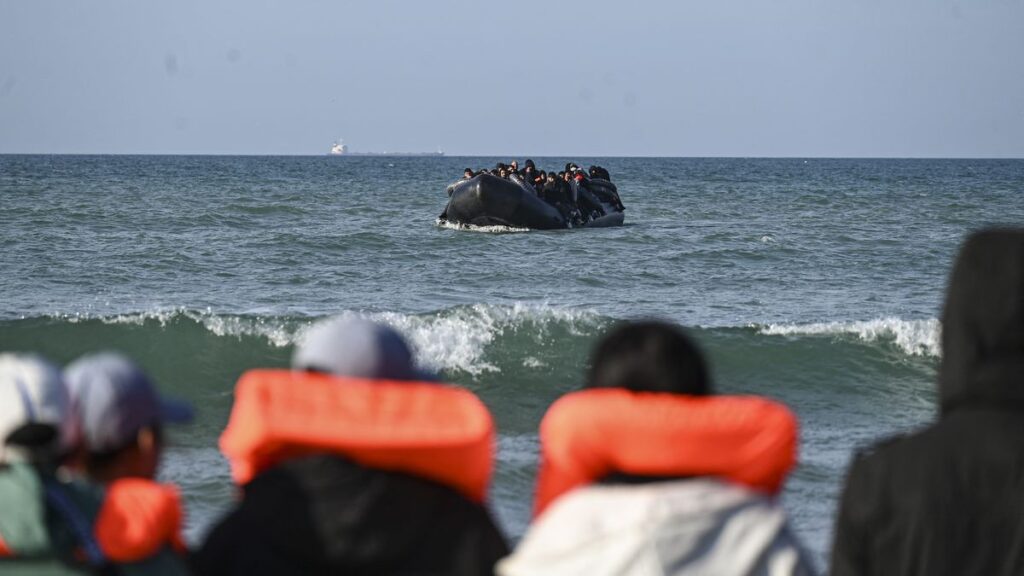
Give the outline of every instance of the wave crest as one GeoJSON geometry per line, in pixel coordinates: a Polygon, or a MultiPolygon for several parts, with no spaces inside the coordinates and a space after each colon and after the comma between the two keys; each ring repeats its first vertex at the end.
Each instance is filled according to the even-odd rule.
{"type": "MultiPolygon", "coordinates": [[[[516,304],[512,305],[497,305],[481,304],[461,306],[427,314],[409,314],[390,312],[342,311],[340,316],[355,316],[392,326],[408,340],[421,367],[434,371],[457,370],[475,375],[485,372],[501,372],[500,368],[485,359],[487,349],[497,338],[522,332],[541,343],[551,327],[558,326],[573,336],[585,336],[606,325],[605,318],[592,311],[556,308],[546,305],[516,304]]],[[[107,324],[142,326],[152,322],[164,329],[183,323],[194,322],[217,337],[257,338],[274,347],[286,347],[301,342],[310,327],[323,317],[303,317],[218,314],[209,309],[200,311],[177,308],[97,317],[89,314],[58,314],[50,317],[71,323],[97,321],[107,324]]]]}
{"type": "Polygon", "coordinates": [[[773,324],[759,328],[759,333],[767,335],[854,335],[866,342],[891,341],[906,354],[918,356],[930,356],[939,357],[941,353],[941,323],[936,319],[911,320],[890,317],[866,321],[834,322],[803,324],[773,324]]]}

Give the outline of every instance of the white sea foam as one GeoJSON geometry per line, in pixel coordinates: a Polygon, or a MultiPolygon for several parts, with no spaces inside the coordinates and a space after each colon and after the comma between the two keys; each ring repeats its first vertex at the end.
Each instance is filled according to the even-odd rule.
{"type": "Polygon", "coordinates": [[[170,308],[140,312],[101,316],[80,313],[74,314],[56,314],[52,317],[72,323],[96,320],[105,324],[141,326],[148,322],[157,322],[162,328],[179,319],[188,319],[198,323],[215,335],[240,338],[244,336],[253,336],[265,338],[271,345],[282,347],[293,343],[304,323],[280,318],[253,316],[217,315],[210,310],[200,311],[179,308],[170,308]]]}
{"type": "Polygon", "coordinates": [[[600,325],[600,317],[594,312],[553,308],[548,306],[522,305],[502,306],[478,304],[467,307],[461,307],[430,315],[407,315],[388,312],[368,315],[369,319],[387,323],[406,336],[424,366],[433,370],[456,369],[475,374],[501,371],[498,367],[485,360],[486,348],[497,338],[507,333],[514,333],[522,329],[529,330],[538,338],[542,337],[549,323],[564,323],[571,333],[580,333],[600,325]]]}
{"type": "MultiPolygon", "coordinates": [[[[426,314],[346,311],[340,314],[362,317],[392,326],[406,337],[423,367],[432,370],[461,370],[475,375],[485,372],[497,372],[501,369],[486,359],[486,349],[496,338],[526,329],[536,340],[542,340],[551,325],[558,324],[572,335],[586,335],[602,325],[602,317],[593,311],[555,308],[548,305],[500,305],[479,304],[454,308],[426,314]]],[[[86,314],[54,314],[54,318],[73,323],[94,320],[107,324],[142,325],[152,321],[164,327],[183,318],[197,323],[218,337],[257,337],[276,347],[285,347],[301,341],[310,327],[319,318],[299,317],[217,314],[208,309],[199,311],[176,308],[106,316],[97,316],[86,314]]]]}
{"type": "Polygon", "coordinates": [[[530,232],[530,228],[524,228],[500,225],[482,226],[455,223],[438,219],[434,222],[438,227],[456,230],[487,233],[513,233],[530,232]]]}
{"type": "Polygon", "coordinates": [[[862,340],[870,342],[879,341],[891,341],[906,354],[924,356],[941,356],[941,324],[937,319],[911,320],[890,317],[866,321],[816,323],[808,324],[775,324],[760,328],[760,333],[768,335],[854,335],[862,340]]]}
{"type": "Polygon", "coordinates": [[[523,366],[527,368],[541,368],[546,366],[546,363],[539,359],[533,356],[529,356],[523,359],[523,366]]]}

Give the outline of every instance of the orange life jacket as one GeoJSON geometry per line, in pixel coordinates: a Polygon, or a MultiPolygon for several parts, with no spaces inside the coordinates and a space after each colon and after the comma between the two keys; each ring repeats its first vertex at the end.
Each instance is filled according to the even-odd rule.
{"type": "Polygon", "coordinates": [[[540,429],[541,457],[534,512],[537,516],[559,495],[613,473],[660,477],[714,476],[762,491],[776,494],[796,460],[797,442],[797,420],[785,406],[762,398],[741,396],[691,396],[663,393],[640,393],[622,389],[587,389],[565,395],[551,406],[542,420],[540,429]]]}
{"type": "Polygon", "coordinates": [[[433,383],[368,380],[286,370],[252,370],[243,375],[237,383],[234,404],[228,425],[220,439],[221,450],[229,461],[235,481],[243,485],[266,469],[286,459],[317,453],[337,453],[370,468],[402,472],[432,480],[456,489],[474,501],[481,502],[485,499],[492,471],[494,427],[490,412],[472,392],[461,388],[433,383]]]}
{"type": "Polygon", "coordinates": [[[10,557],[14,555],[0,535],[0,558],[5,557],[10,557]]]}
{"type": "Polygon", "coordinates": [[[181,536],[182,514],[178,492],[174,486],[161,484],[149,480],[136,478],[125,478],[117,480],[109,485],[102,505],[94,523],[94,534],[99,547],[108,559],[117,563],[124,563],[140,561],[159,552],[162,547],[169,545],[179,552],[185,552],[185,547],[181,536]]]}

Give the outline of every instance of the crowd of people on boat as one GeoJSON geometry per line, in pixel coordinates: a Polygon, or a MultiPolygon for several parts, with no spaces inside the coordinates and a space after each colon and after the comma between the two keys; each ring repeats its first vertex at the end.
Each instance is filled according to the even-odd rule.
{"type": "MultiPolygon", "coordinates": [[[[595,346],[581,387],[551,404],[539,425],[540,458],[531,526],[512,550],[488,508],[488,489],[493,475],[496,429],[490,410],[470,389],[439,382],[438,375],[420,370],[404,337],[390,327],[355,317],[337,317],[313,325],[294,351],[290,369],[257,369],[244,373],[235,386],[232,411],[219,443],[239,492],[233,508],[191,550],[182,537],[183,508],[176,488],[155,480],[169,425],[187,423],[193,416],[192,406],[160,396],[153,381],[129,358],[114,352],[90,353],[61,369],[40,357],[22,353],[0,353],[0,574],[430,574],[443,575],[812,574],[816,569],[790,527],[778,495],[797,460],[797,417],[784,404],[763,397],[719,394],[700,346],[681,327],[661,321],[633,321],[613,327],[595,346]]],[[[1024,402],[1024,230],[993,229],[974,234],[966,241],[952,271],[943,316],[938,419],[922,431],[882,442],[855,456],[840,500],[830,570],[835,574],[1024,574],[1024,402]]]]}
{"type": "Polygon", "coordinates": [[[526,159],[521,170],[517,160],[512,160],[507,164],[499,161],[493,168],[474,170],[468,167],[464,170],[463,179],[470,179],[476,176],[486,173],[506,179],[517,177],[539,192],[550,179],[568,183],[572,180],[580,181],[589,178],[599,178],[610,182],[611,178],[608,170],[600,166],[591,165],[586,172],[574,163],[567,163],[562,171],[553,171],[537,170],[533,159],[526,159]]]}
{"type": "Polygon", "coordinates": [[[525,189],[556,208],[567,221],[578,223],[604,216],[607,212],[601,201],[591,193],[592,181],[600,181],[608,184],[601,187],[610,190],[607,201],[616,210],[621,211],[625,209],[611,183],[610,173],[604,167],[592,165],[585,171],[573,162],[565,163],[564,170],[556,171],[539,170],[532,159],[526,159],[521,170],[518,161],[513,159],[507,164],[499,161],[493,168],[476,170],[465,168],[462,179],[469,180],[482,174],[487,174],[515,182],[525,189]],[[581,186],[585,190],[581,193],[575,186],[581,186]]]}

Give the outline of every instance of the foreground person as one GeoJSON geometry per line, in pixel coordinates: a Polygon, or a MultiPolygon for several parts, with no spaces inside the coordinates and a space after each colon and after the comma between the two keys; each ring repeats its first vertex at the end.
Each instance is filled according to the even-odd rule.
{"type": "Polygon", "coordinates": [[[782,405],[757,397],[713,396],[701,354],[677,327],[657,322],[642,322],[615,329],[596,347],[586,389],[562,397],[547,411],[540,428],[542,454],[535,505],[536,518],[514,554],[499,563],[497,573],[503,576],[549,575],[674,575],[697,574],[734,575],[787,575],[812,573],[811,565],[789,529],[784,512],[773,499],[796,459],[796,418],[782,405]]]}
{"type": "MultiPolygon", "coordinates": [[[[140,501],[138,491],[121,495],[76,477],[61,465],[65,455],[73,451],[78,434],[72,403],[60,373],[53,365],[34,357],[3,354],[0,358],[0,460],[0,573],[20,574],[186,574],[186,567],[167,541],[170,535],[150,521],[161,512],[147,504],[145,497],[140,501]]],[[[161,526],[173,530],[178,526],[161,526]]]]}
{"type": "Polygon", "coordinates": [[[214,528],[194,561],[203,574],[407,574],[474,575],[493,574],[493,565],[508,549],[484,505],[492,468],[494,428],[488,409],[468,390],[430,382],[430,375],[415,370],[409,349],[400,336],[389,328],[363,320],[335,319],[315,326],[294,353],[292,371],[259,370],[246,373],[238,382],[231,418],[220,443],[242,492],[241,504],[214,528]]]}
{"type": "Polygon", "coordinates": [[[882,442],[855,457],[848,475],[838,514],[830,571],[835,575],[1001,575],[1024,574],[1024,342],[1024,229],[984,231],[971,236],[963,247],[952,272],[942,319],[942,358],[938,376],[938,421],[920,432],[882,442]]]}
{"type": "Polygon", "coordinates": [[[185,547],[181,533],[184,516],[177,487],[154,482],[164,447],[164,425],[190,422],[194,415],[189,404],[160,397],[149,377],[127,357],[112,351],[85,355],[67,366],[64,373],[81,435],[81,453],[79,463],[87,478],[105,489],[105,504],[97,520],[97,534],[108,542],[108,554],[120,561],[145,562],[146,573],[179,573],[185,570],[185,547]]]}

